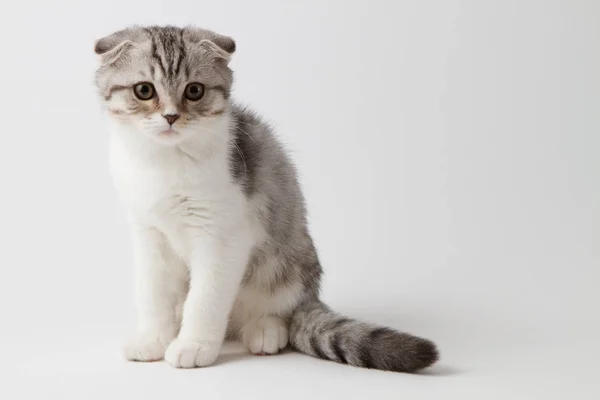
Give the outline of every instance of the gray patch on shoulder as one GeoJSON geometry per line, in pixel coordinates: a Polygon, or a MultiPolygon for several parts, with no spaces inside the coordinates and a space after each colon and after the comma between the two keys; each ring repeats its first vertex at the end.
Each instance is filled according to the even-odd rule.
{"type": "Polygon", "coordinates": [[[236,106],[232,106],[232,117],[231,136],[229,153],[230,171],[235,181],[243,187],[244,192],[247,196],[251,196],[256,190],[256,174],[261,162],[261,149],[259,145],[253,137],[257,129],[264,129],[266,128],[255,114],[247,109],[236,106]]]}
{"type": "Polygon", "coordinates": [[[302,285],[305,298],[317,298],[320,289],[321,268],[316,251],[308,231],[304,201],[297,178],[296,171],[284,148],[277,139],[271,127],[250,110],[233,104],[231,110],[232,123],[231,132],[231,142],[229,153],[231,178],[242,187],[245,194],[252,203],[267,236],[264,242],[255,249],[249,262],[242,284],[251,286],[266,293],[274,293],[280,288],[296,284],[302,285]]]}

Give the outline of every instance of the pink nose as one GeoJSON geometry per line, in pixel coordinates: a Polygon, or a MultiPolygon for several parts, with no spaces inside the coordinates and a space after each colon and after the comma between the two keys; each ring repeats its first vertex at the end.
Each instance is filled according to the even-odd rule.
{"type": "Polygon", "coordinates": [[[181,116],[177,114],[165,114],[167,115],[163,115],[163,116],[168,122],[171,125],[181,116]]]}

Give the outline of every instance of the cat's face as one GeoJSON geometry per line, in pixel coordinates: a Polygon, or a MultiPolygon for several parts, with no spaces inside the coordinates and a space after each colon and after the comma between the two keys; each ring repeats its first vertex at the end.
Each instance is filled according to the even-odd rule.
{"type": "Polygon", "coordinates": [[[236,44],[231,39],[205,30],[194,28],[157,27],[143,28],[134,27],[113,34],[96,41],[95,52],[100,55],[101,65],[97,72],[96,83],[110,116],[119,123],[144,135],[148,138],[166,144],[175,144],[202,131],[210,134],[210,125],[227,113],[228,99],[232,81],[232,73],[227,64],[236,44]]]}

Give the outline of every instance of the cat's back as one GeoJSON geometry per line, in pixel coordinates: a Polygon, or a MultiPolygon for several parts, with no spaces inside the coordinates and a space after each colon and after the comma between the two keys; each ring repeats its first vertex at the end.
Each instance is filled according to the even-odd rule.
{"type": "Polygon", "coordinates": [[[279,204],[285,204],[288,210],[299,215],[304,215],[304,202],[298,180],[296,169],[284,146],[274,132],[274,129],[252,110],[244,106],[233,104],[231,111],[232,118],[231,129],[231,145],[229,151],[230,170],[234,180],[240,184],[249,201],[258,198],[268,202],[273,202],[279,204]]]}

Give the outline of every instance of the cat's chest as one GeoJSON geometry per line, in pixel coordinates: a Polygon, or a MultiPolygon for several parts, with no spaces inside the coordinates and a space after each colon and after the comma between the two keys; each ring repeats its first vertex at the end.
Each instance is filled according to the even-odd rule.
{"type": "Polygon", "coordinates": [[[207,166],[203,169],[174,160],[170,162],[162,160],[155,165],[143,164],[117,152],[111,155],[111,170],[114,182],[120,197],[129,212],[137,217],[147,219],[158,224],[177,223],[187,220],[205,221],[207,223],[224,212],[226,208],[235,207],[231,200],[237,198],[234,188],[231,184],[227,175],[216,166],[207,166]]]}

